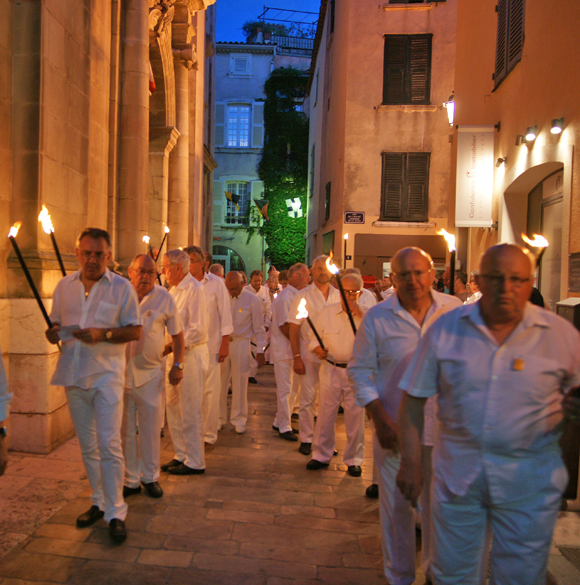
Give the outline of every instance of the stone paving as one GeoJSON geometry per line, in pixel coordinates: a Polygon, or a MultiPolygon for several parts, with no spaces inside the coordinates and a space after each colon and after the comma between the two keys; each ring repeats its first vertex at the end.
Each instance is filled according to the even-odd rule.
{"type": "MultiPolygon", "coordinates": [[[[387,585],[382,572],[379,535],[378,502],[363,495],[372,478],[371,433],[366,425],[367,455],[361,479],[348,476],[341,457],[345,439],[341,415],[338,419],[337,447],[340,456],[326,469],[314,472],[304,469],[309,458],[297,453],[298,444],[281,440],[271,427],[275,411],[274,371],[269,365],[258,374],[259,385],[250,387],[250,415],[245,435],[236,435],[228,425],[221,433],[214,449],[206,455],[207,469],[203,476],[177,477],[162,473],[160,482],[166,494],[159,500],[141,494],[129,497],[128,540],[122,545],[111,544],[105,522],[101,520],[88,529],[76,529],[75,518],[89,507],[90,491],[75,438],[46,457],[12,453],[7,472],[0,480],[0,580],[0,585],[24,585],[58,583],[107,585],[119,584],[288,585],[367,585],[387,585]]],[[[558,520],[550,562],[549,585],[571,585],[580,583],[580,573],[560,552],[559,546],[580,547],[580,515],[568,511],[558,520]]],[[[164,432],[162,461],[170,460],[173,454],[168,432],[164,432]]],[[[419,568],[415,585],[424,585],[425,579],[419,568]]]]}

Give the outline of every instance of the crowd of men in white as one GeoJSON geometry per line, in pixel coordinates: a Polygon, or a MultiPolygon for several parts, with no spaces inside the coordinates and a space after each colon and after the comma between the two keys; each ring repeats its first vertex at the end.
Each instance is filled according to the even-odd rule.
{"type": "MultiPolygon", "coordinates": [[[[274,365],[277,393],[277,414],[272,426],[282,439],[300,443],[299,452],[312,456],[305,467],[311,471],[327,468],[335,454],[335,421],[342,406],[347,440],[342,456],[349,475],[359,478],[364,457],[364,412],[369,413],[374,433],[374,481],[378,486],[385,576],[390,585],[411,585],[415,579],[415,517],[420,509],[422,529],[422,567],[428,579],[438,584],[483,584],[489,558],[492,584],[544,584],[550,542],[567,476],[557,444],[565,419],[580,415],[580,399],[573,394],[580,381],[580,335],[568,322],[529,303],[535,266],[530,255],[515,245],[497,245],[486,252],[474,280],[480,290],[477,302],[466,303],[433,289],[434,272],[431,257],[418,247],[400,250],[392,260],[392,285],[379,302],[364,286],[358,269],[343,270],[342,283],[352,322],[322,255],[309,268],[300,262],[262,287],[262,272],[254,271],[246,287],[244,274],[211,268],[203,250],[196,246],[168,251],[162,256],[161,269],[169,289],[154,283],[158,275],[156,263],[149,255],[137,255],[129,267],[129,281],[106,268],[111,259],[109,234],[101,229],[87,228],[78,237],[76,253],[81,269],[59,281],[54,293],[48,341],[63,345],[52,383],[64,387],[92,491],[91,508],[76,520],[79,527],[89,526],[104,516],[113,542],[125,541],[126,497],[144,490],[152,497],[161,497],[160,470],[176,475],[204,474],[206,457],[227,422],[227,396],[231,385],[230,423],[234,432],[244,434],[248,417],[247,386],[266,359],[274,365]],[[174,450],[173,460],[160,465],[160,436],[165,412],[174,450]],[[300,429],[291,427],[296,404],[300,429]],[[298,307],[304,306],[318,336],[298,307]]],[[[8,395],[0,396],[0,420],[6,419],[8,395]]]]}

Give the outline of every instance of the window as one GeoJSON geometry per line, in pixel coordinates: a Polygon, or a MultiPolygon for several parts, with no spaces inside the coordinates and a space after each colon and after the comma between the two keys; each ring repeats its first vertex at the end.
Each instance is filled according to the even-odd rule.
{"type": "Polygon", "coordinates": [[[423,222],[428,220],[428,189],[430,153],[382,153],[381,219],[391,221],[412,221],[423,222]]]}
{"type": "Polygon", "coordinates": [[[233,147],[249,148],[250,110],[250,106],[244,105],[230,105],[227,109],[227,126],[228,130],[227,137],[227,147],[233,147]]]}
{"type": "Polygon", "coordinates": [[[404,104],[430,104],[430,98],[431,56],[432,38],[431,34],[423,35],[385,35],[384,58],[383,103],[387,105],[404,104]]]}
{"type": "Polygon", "coordinates": [[[496,10],[498,15],[497,30],[497,41],[496,48],[495,71],[493,77],[496,89],[521,59],[525,34],[525,0],[499,0],[496,10]]]}
{"type": "Polygon", "coordinates": [[[246,77],[251,76],[251,55],[247,54],[230,54],[230,76],[242,76],[246,77]]]}
{"type": "Polygon", "coordinates": [[[324,220],[327,222],[330,216],[331,194],[331,182],[328,182],[326,185],[325,203],[324,214],[324,220]]]}
{"type": "Polygon", "coordinates": [[[216,103],[215,122],[215,146],[233,148],[263,148],[264,127],[263,114],[264,105],[262,101],[252,103],[216,103]]]}
{"type": "Polygon", "coordinates": [[[240,197],[237,203],[239,211],[234,203],[226,198],[226,210],[223,223],[232,226],[243,226],[248,225],[248,220],[247,213],[250,200],[249,182],[227,182],[224,190],[240,197]]]}

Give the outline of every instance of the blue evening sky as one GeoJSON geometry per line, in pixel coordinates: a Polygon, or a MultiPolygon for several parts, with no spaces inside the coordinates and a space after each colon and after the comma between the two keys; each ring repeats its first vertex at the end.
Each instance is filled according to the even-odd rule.
{"type": "MultiPolygon", "coordinates": [[[[320,0],[274,0],[268,1],[265,5],[264,0],[216,0],[217,20],[217,42],[246,42],[241,28],[246,21],[255,20],[264,10],[264,6],[294,10],[308,11],[318,13],[320,6],[320,0]]],[[[268,14],[273,14],[272,10],[268,14]]]]}

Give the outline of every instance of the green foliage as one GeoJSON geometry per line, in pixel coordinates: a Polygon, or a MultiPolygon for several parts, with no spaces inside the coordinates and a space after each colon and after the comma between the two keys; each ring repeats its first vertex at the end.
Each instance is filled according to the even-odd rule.
{"type": "Polygon", "coordinates": [[[302,104],[308,79],[304,72],[291,68],[282,68],[273,71],[265,85],[266,99],[264,109],[265,141],[262,158],[258,168],[259,177],[264,183],[265,192],[264,198],[269,200],[268,214],[271,221],[265,223],[259,231],[265,236],[267,245],[266,256],[279,270],[286,268],[299,261],[304,261],[305,249],[306,217],[298,218],[289,217],[285,199],[300,197],[304,215],[306,211],[308,164],[308,121],[303,112],[296,111],[297,106],[302,104]]]}
{"type": "Polygon", "coordinates": [[[288,36],[291,30],[283,24],[278,24],[259,21],[246,21],[242,27],[242,31],[246,37],[247,42],[256,35],[258,27],[262,29],[262,32],[269,32],[274,35],[284,36],[288,36]]]}

